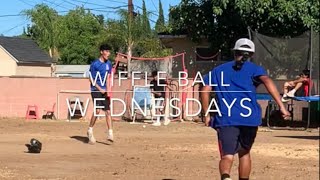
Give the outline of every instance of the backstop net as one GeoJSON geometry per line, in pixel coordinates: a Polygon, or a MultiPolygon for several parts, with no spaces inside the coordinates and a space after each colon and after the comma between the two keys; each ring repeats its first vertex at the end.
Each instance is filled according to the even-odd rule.
{"type": "MultiPolygon", "coordinates": [[[[181,99],[181,103],[174,105],[177,106],[182,106],[182,103],[185,102],[186,94],[185,92],[180,92],[179,84],[175,80],[180,71],[187,72],[185,65],[184,57],[184,53],[179,54],[171,56],[155,58],[130,57],[131,61],[128,61],[129,57],[125,54],[118,53],[116,61],[119,62],[125,62],[129,68],[127,70],[130,75],[134,72],[138,74],[134,77],[142,76],[142,79],[147,79],[148,83],[152,79],[151,75],[153,71],[163,71],[159,74],[162,79],[166,79],[169,86],[171,90],[169,92],[166,88],[166,98],[172,99],[173,98],[177,98],[181,99]]],[[[133,91],[135,85],[140,82],[142,86],[145,81],[137,81],[137,83],[130,86],[127,90],[123,98],[127,102],[128,102],[132,99],[133,91]]],[[[122,118],[127,120],[131,119],[132,112],[126,110],[126,112],[122,118]]],[[[131,110],[131,103],[126,103],[127,105],[127,110],[131,110]]],[[[147,117],[140,117],[141,114],[137,114],[139,117],[137,119],[145,118],[150,119],[147,117]]],[[[170,109],[169,111],[171,112],[174,110],[170,109]]]]}
{"type": "Polygon", "coordinates": [[[299,74],[305,69],[309,69],[311,73],[311,77],[314,82],[314,85],[312,89],[312,94],[319,94],[319,89],[318,85],[319,79],[319,33],[317,32],[308,31],[300,36],[291,38],[280,38],[270,37],[260,34],[257,32],[252,32],[255,45],[256,45],[256,51],[254,56],[253,61],[259,65],[263,66],[267,71],[270,77],[275,80],[287,80],[296,79],[299,74]]]}
{"type": "MultiPolygon", "coordinates": [[[[304,69],[308,69],[310,70],[312,86],[309,83],[309,96],[316,96],[320,94],[319,91],[319,33],[311,30],[297,37],[285,38],[280,38],[270,37],[260,34],[257,32],[252,32],[254,42],[256,46],[256,52],[253,59],[255,63],[264,67],[269,75],[274,81],[281,94],[284,82],[295,79],[297,79],[304,69]]],[[[301,101],[299,102],[292,102],[294,105],[293,119],[298,121],[301,117],[302,122],[307,122],[306,128],[308,127],[310,122],[317,124],[317,121],[320,107],[319,102],[301,101]]],[[[294,94],[297,96],[306,96],[303,92],[303,87],[294,94]]],[[[257,91],[260,93],[265,93],[266,91],[263,87],[259,87],[257,91]]],[[[289,108],[290,103],[288,105],[289,108]]]]}

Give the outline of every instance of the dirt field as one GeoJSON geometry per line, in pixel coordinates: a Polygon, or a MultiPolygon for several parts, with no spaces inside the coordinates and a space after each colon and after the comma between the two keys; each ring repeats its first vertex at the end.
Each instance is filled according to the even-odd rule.
{"type": "MultiPolygon", "coordinates": [[[[219,156],[215,131],[200,124],[188,122],[180,123],[172,123],[168,126],[154,127],[148,124],[145,128],[141,125],[131,125],[126,122],[115,122],[115,142],[111,145],[106,142],[105,123],[101,121],[97,123],[94,132],[99,143],[92,145],[86,143],[87,122],[42,121],[34,122],[26,122],[20,119],[0,119],[0,179],[126,179],[160,180],[169,179],[188,179],[192,180],[219,179],[218,172],[218,166],[219,156]],[[43,150],[41,154],[28,154],[24,145],[32,138],[38,138],[43,144],[43,150]]],[[[268,131],[261,127],[252,152],[253,162],[252,179],[263,180],[273,179],[277,180],[288,179],[319,179],[319,131],[315,129],[310,132],[284,131],[268,131]]],[[[233,177],[237,180],[237,160],[233,168],[233,177]]]]}

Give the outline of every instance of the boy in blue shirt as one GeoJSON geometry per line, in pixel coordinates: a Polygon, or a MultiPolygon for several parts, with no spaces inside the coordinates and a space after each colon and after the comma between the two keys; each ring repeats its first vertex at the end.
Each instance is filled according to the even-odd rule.
{"type": "Polygon", "coordinates": [[[245,180],[249,179],[251,168],[250,150],[254,142],[257,133],[258,127],[261,123],[261,109],[256,98],[256,87],[262,82],[279,106],[284,118],[291,116],[281,101],[280,95],[276,87],[263,68],[249,61],[255,51],[254,43],[250,39],[242,38],[237,41],[234,48],[234,61],[223,64],[213,69],[209,74],[204,77],[204,81],[205,85],[202,90],[201,94],[204,111],[207,112],[209,107],[209,97],[210,91],[214,90],[216,97],[217,107],[215,108],[217,113],[211,119],[210,115],[206,112],[205,124],[214,128],[217,132],[221,157],[219,165],[220,174],[222,180],[230,180],[230,173],[234,157],[238,152],[239,158],[239,180],[245,180]]]}
{"type": "MultiPolygon", "coordinates": [[[[108,131],[108,135],[107,139],[113,143],[113,138],[112,121],[110,111],[110,97],[108,93],[109,89],[108,88],[108,79],[110,78],[112,71],[112,64],[109,59],[111,47],[106,44],[100,46],[100,57],[92,62],[90,66],[90,73],[91,77],[90,79],[91,95],[94,104],[96,100],[96,106],[100,106],[105,112],[106,119],[108,131]],[[96,82],[92,82],[92,80],[95,81],[96,82]]],[[[96,112],[93,113],[89,126],[87,133],[89,140],[89,144],[94,144],[96,141],[93,134],[93,127],[96,121],[98,115],[101,109],[96,108],[96,112]]]]}

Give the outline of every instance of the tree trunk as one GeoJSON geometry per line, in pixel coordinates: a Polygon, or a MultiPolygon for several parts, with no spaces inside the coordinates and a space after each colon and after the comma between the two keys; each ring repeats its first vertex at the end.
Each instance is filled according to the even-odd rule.
{"type": "Polygon", "coordinates": [[[131,77],[131,61],[132,53],[133,43],[129,43],[128,47],[128,51],[127,54],[128,54],[127,59],[128,61],[127,60],[127,65],[128,77],[131,77]]]}
{"type": "Polygon", "coordinates": [[[52,59],[53,55],[53,54],[51,46],[49,49],[49,54],[52,59]]]}

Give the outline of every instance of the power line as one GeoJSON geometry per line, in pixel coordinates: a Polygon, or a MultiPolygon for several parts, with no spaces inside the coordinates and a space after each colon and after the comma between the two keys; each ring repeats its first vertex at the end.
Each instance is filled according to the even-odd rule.
{"type": "Polygon", "coordinates": [[[116,1],[114,0],[105,0],[105,1],[117,3],[124,4],[128,5],[128,3],[116,1]]]}
{"type": "MultiPolygon", "coordinates": [[[[116,12],[116,10],[112,10],[106,11],[105,8],[84,8],[84,10],[100,11],[105,12],[116,12]]],[[[25,14],[8,14],[6,15],[0,15],[0,19],[2,17],[14,17],[25,16],[25,14]]],[[[71,10],[67,10],[63,11],[57,11],[57,13],[63,13],[68,12],[71,10]]],[[[114,9],[119,9],[119,7],[114,7],[114,9]]]]}
{"type": "MultiPolygon", "coordinates": [[[[107,6],[100,4],[93,3],[80,0],[72,0],[74,1],[82,3],[84,3],[92,5],[104,7],[109,8],[114,8],[111,6],[107,6]]],[[[126,7],[127,5],[127,3],[123,3],[121,4],[126,4],[121,7],[126,7]]],[[[118,3],[120,3],[119,1],[118,3]]]]}
{"type": "Polygon", "coordinates": [[[160,14],[159,10],[156,6],[153,0],[151,0],[154,7],[156,11],[160,14]]]}
{"type": "Polygon", "coordinates": [[[33,7],[34,6],[22,0],[18,0],[21,2],[28,5],[33,7]]]}
{"type": "Polygon", "coordinates": [[[16,27],[20,27],[20,26],[25,24],[27,21],[25,20],[24,22],[17,25],[9,29],[2,32],[2,34],[9,33],[7,32],[13,31],[11,30],[18,28],[16,27]]]}
{"type": "Polygon", "coordinates": [[[57,8],[57,6],[67,10],[69,8],[64,7],[60,5],[62,3],[58,4],[57,3],[46,0],[42,0],[44,1],[54,5],[56,5],[57,8]]]}
{"type": "Polygon", "coordinates": [[[25,16],[22,14],[13,14],[9,15],[0,15],[0,19],[2,17],[8,17],[21,16],[25,16]]]}
{"type": "Polygon", "coordinates": [[[90,0],[85,0],[87,1],[82,5],[85,6],[88,2],[90,0]]]}
{"type": "Polygon", "coordinates": [[[62,1],[62,2],[54,7],[55,8],[58,6],[62,5],[65,1],[62,1]]]}
{"type": "Polygon", "coordinates": [[[78,5],[70,2],[66,0],[63,0],[63,2],[65,2],[74,6],[78,6],[78,5]]]}
{"type": "MultiPolygon", "coordinates": [[[[151,11],[149,11],[147,12],[158,17],[161,15],[155,13],[151,11]]],[[[139,8],[137,9],[143,10],[143,8],[137,5],[134,5],[139,8]]],[[[169,21],[167,20],[169,19],[165,18],[166,21],[169,21]]]]}

